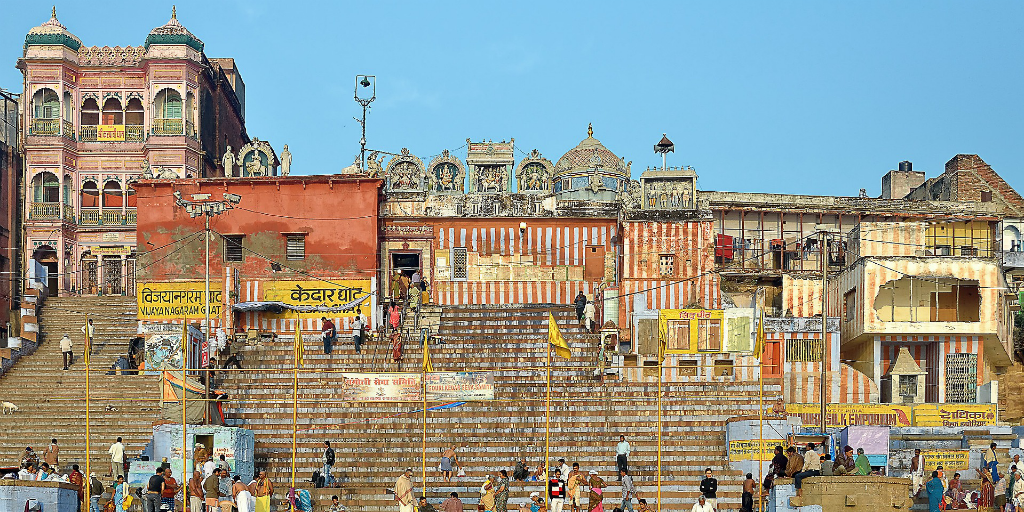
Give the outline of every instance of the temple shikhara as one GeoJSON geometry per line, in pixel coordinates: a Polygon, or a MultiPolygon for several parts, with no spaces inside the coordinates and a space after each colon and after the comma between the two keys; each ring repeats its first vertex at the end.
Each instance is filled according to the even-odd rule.
{"type": "Polygon", "coordinates": [[[403,469],[412,468],[411,486],[435,505],[455,491],[470,510],[487,500],[485,478],[510,471],[513,503],[547,492],[544,469],[579,462],[588,492],[603,485],[607,509],[620,503],[620,472],[628,474],[652,510],[690,511],[709,468],[716,477],[718,510],[740,507],[746,472],[753,475],[767,510],[905,510],[924,501],[915,478],[940,466],[978,487],[993,456],[1001,472],[1021,450],[1022,390],[1020,288],[1024,278],[1024,198],[977,154],[955,154],[930,177],[905,161],[880,175],[882,195],[832,196],[701,190],[698,169],[674,163],[687,155],[665,132],[649,154],[625,155],[583,119],[575,147],[521,147],[514,138],[473,138],[417,156],[407,148],[371,149],[345,169],[310,168],[245,129],[245,85],[234,59],[206,57],[204,43],[179,22],[176,11],[137,46],[87,47],[58,20],[55,9],[49,21],[29,30],[18,66],[25,76],[15,145],[0,140],[0,150],[23,154],[23,194],[13,195],[23,232],[9,343],[0,372],[0,398],[20,407],[19,416],[0,416],[3,460],[16,461],[24,446],[45,445],[40,424],[63,428],[61,458],[107,469],[109,442],[124,437],[130,486],[140,486],[165,458],[180,483],[210,455],[222,455],[245,483],[267,470],[274,490],[255,494],[258,510],[286,510],[290,487],[326,510],[335,494],[346,507],[393,511],[403,469]],[[825,456],[821,474],[808,474],[799,496],[787,475],[765,482],[777,447],[795,447],[808,461],[825,456]],[[90,404],[81,401],[86,363],[66,361],[59,341],[67,333],[78,353],[90,346],[90,404]],[[40,397],[30,383],[43,376],[52,380],[55,396],[40,397]],[[452,449],[463,463],[457,476],[443,474],[452,449]],[[847,458],[846,445],[866,451],[859,463],[847,458]]]}

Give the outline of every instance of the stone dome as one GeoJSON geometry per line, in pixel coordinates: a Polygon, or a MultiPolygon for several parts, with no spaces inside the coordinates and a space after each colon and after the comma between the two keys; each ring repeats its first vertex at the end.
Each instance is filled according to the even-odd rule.
{"type": "Polygon", "coordinates": [[[599,165],[603,174],[616,175],[623,178],[629,178],[629,172],[624,161],[608,149],[597,139],[593,137],[592,127],[588,127],[588,137],[580,142],[576,147],[568,151],[557,161],[553,175],[555,177],[575,171],[586,171],[599,165]]]}
{"type": "Polygon", "coordinates": [[[62,45],[72,50],[76,51],[82,46],[82,42],[63,25],[57,20],[55,6],[51,12],[51,18],[41,25],[30,29],[25,40],[25,45],[62,45]]]}
{"type": "Polygon", "coordinates": [[[150,45],[156,44],[161,45],[186,45],[194,49],[199,52],[203,52],[204,43],[198,38],[186,29],[176,18],[176,8],[172,7],[172,16],[170,20],[162,26],[153,29],[146,38],[144,46],[147,50],[150,45]]]}

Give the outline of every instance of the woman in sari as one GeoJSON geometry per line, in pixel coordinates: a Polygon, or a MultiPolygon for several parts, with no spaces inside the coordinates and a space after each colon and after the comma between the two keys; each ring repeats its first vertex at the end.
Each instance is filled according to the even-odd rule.
{"type": "Polygon", "coordinates": [[[978,497],[977,505],[980,512],[993,512],[993,508],[995,501],[995,497],[994,486],[989,471],[986,469],[979,469],[978,471],[981,481],[980,491],[978,497]]]}
{"type": "Polygon", "coordinates": [[[484,484],[481,487],[480,493],[481,491],[480,505],[483,509],[484,512],[494,512],[495,500],[494,483],[491,475],[486,475],[484,484]]]}
{"type": "Polygon", "coordinates": [[[953,479],[950,480],[946,491],[947,504],[946,509],[957,509],[966,508],[966,493],[963,488],[959,473],[955,473],[953,479]]]}
{"type": "Polygon", "coordinates": [[[495,485],[495,497],[494,512],[507,512],[507,502],[509,495],[509,481],[507,471],[502,469],[495,485]]]}
{"type": "Polygon", "coordinates": [[[606,485],[604,481],[600,478],[595,470],[590,470],[589,475],[588,484],[590,488],[588,496],[588,512],[604,512],[603,505],[603,489],[606,485]]]}
{"type": "Polygon", "coordinates": [[[127,484],[124,480],[123,476],[119,475],[113,490],[113,499],[115,506],[115,511],[120,512],[125,510],[124,503],[125,498],[129,493],[127,484]]]}

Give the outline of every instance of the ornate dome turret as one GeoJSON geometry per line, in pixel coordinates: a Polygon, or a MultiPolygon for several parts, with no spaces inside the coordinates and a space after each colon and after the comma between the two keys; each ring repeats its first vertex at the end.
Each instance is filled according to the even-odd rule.
{"type": "Polygon", "coordinates": [[[587,171],[596,167],[600,168],[603,174],[608,174],[623,178],[629,179],[629,170],[626,163],[603,145],[599,140],[593,137],[592,125],[588,125],[588,137],[580,142],[577,146],[564,154],[556,163],[554,173],[555,178],[568,174],[574,174],[581,171],[587,171]]]}
{"type": "Polygon", "coordinates": [[[172,16],[170,20],[162,26],[153,29],[147,37],[144,45],[147,50],[152,45],[186,45],[201,53],[204,48],[204,43],[180,24],[176,17],[176,7],[172,6],[172,16]]]}
{"type": "Polygon", "coordinates": [[[32,45],[62,45],[76,52],[82,46],[82,42],[63,25],[59,22],[56,16],[55,5],[51,12],[51,18],[41,25],[30,29],[25,40],[25,46],[32,45]]]}

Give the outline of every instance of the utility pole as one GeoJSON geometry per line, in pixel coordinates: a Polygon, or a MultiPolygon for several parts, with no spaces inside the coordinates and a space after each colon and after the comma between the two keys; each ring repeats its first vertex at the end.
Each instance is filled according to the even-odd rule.
{"type": "MultiPolygon", "coordinates": [[[[211,236],[210,223],[210,217],[221,214],[230,209],[242,199],[238,194],[223,193],[223,200],[211,200],[212,194],[206,193],[191,194],[191,200],[184,200],[179,190],[173,193],[175,200],[175,204],[183,208],[193,218],[204,215],[205,261],[205,295],[204,302],[205,324],[205,337],[208,348],[211,344],[210,311],[210,240],[211,236]]],[[[204,400],[208,399],[210,388],[210,370],[206,367],[205,382],[205,393],[204,400]]],[[[206,400],[204,410],[204,420],[208,421],[209,404],[206,400]]],[[[185,392],[185,384],[183,380],[183,397],[185,392]]]]}
{"type": "Polygon", "coordinates": [[[828,292],[827,286],[828,286],[827,276],[829,251],[827,247],[828,239],[828,232],[823,229],[819,231],[819,237],[821,246],[822,290],[821,317],[822,315],[821,333],[822,355],[820,381],[820,425],[822,433],[826,432],[827,421],[826,423],[827,404],[826,397],[828,354],[830,351],[830,345],[828,341],[827,316],[828,292]]]}
{"type": "Polygon", "coordinates": [[[360,156],[360,168],[366,170],[365,152],[366,142],[366,129],[365,131],[366,116],[369,105],[375,100],[375,76],[371,75],[357,75],[354,96],[355,101],[362,106],[362,118],[353,118],[360,123],[362,132],[360,140],[361,149],[360,156]],[[364,89],[369,89],[370,94],[368,98],[364,92],[361,97],[360,92],[360,86],[364,89]]]}

